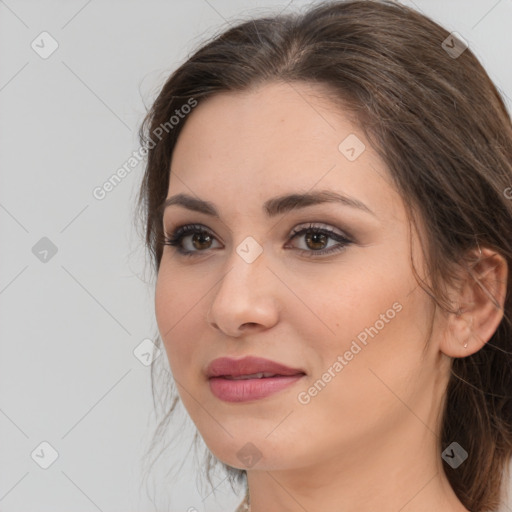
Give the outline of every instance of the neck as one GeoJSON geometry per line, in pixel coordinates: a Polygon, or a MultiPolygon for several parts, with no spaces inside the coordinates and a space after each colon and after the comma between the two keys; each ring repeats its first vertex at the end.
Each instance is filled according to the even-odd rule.
{"type": "Polygon", "coordinates": [[[384,512],[430,512],[437,509],[446,512],[468,512],[456,496],[447,479],[438,447],[438,439],[429,429],[422,429],[423,435],[412,445],[410,437],[394,436],[395,442],[386,442],[380,437],[373,443],[363,443],[358,447],[352,446],[350,452],[332,449],[330,454],[322,458],[317,464],[282,470],[249,470],[247,475],[249,488],[251,512],[302,512],[312,510],[373,512],[377,510],[384,512]]]}

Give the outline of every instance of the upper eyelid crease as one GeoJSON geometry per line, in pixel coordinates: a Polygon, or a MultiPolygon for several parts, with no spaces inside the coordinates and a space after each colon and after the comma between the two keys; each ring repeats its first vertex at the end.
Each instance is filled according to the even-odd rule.
{"type": "MultiPolygon", "coordinates": [[[[284,213],[313,205],[324,203],[339,203],[370,214],[376,216],[374,212],[367,206],[357,199],[336,193],[330,190],[322,190],[314,192],[290,194],[284,195],[269,199],[264,203],[263,208],[267,216],[271,218],[284,213]]],[[[170,205],[178,205],[193,211],[201,213],[220,219],[220,215],[213,203],[196,198],[187,194],[181,193],[166,199],[162,205],[162,212],[170,205]]]]}
{"type": "MultiPolygon", "coordinates": [[[[342,228],[342,229],[333,225],[328,222],[320,221],[307,221],[309,222],[300,223],[291,230],[288,236],[292,237],[292,238],[306,231],[315,231],[328,233],[331,238],[340,238],[355,244],[358,239],[352,232],[342,228]]],[[[180,237],[184,237],[189,236],[195,232],[203,232],[212,236],[218,240],[218,237],[215,232],[205,225],[200,223],[187,223],[176,226],[168,232],[164,227],[163,233],[166,238],[172,238],[181,232],[180,237]]]]}
{"type": "MultiPolygon", "coordinates": [[[[317,223],[308,223],[300,227],[296,227],[290,234],[291,239],[302,236],[308,231],[312,231],[326,234],[332,240],[337,241],[337,246],[316,251],[308,251],[300,248],[300,253],[307,254],[311,257],[315,254],[319,257],[329,254],[335,254],[355,243],[354,239],[349,235],[338,233],[330,227],[325,227],[314,225],[317,223]]],[[[185,224],[174,229],[174,231],[165,237],[165,245],[175,246],[183,256],[188,256],[197,255],[204,251],[197,251],[183,250],[182,243],[183,239],[200,232],[212,235],[215,240],[219,241],[216,236],[209,228],[201,224],[185,224]]]]}

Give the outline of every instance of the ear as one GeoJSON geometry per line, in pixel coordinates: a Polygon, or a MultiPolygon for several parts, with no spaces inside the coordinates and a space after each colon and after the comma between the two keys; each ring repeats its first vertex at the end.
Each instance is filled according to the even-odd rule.
{"type": "Polygon", "coordinates": [[[474,354],[488,342],[498,327],[504,315],[504,306],[507,290],[508,268],[506,259],[500,254],[488,248],[476,249],[476,262],[467,269],[461,286],[452,296],[455,302],[456,312],[448,314],[447,329],[440,343],[440,350],[448,356],[459,358],[474,354]]]}

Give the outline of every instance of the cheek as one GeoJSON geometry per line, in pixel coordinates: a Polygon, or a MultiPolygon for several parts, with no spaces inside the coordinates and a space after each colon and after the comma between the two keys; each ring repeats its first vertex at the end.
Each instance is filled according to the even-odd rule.
{"type": "Polygon", "coordinates": [[[191,287],[185,286],[176,279],[174,274],[171,280],[166,273],[161,271],[157,279],[155,294],[155,315],[160,335],[164,345],[172,372],[178,379],[180,368],[185,367],[184,361],[190,361],[190,355],[196,344],[189,342],[193,336],[194,325],[197,325],[197,319],[201,309],[200,298],[197,292],[192,291],[191,287]]]}
{"type": "Polygon", "coordinates": [[[300,283],[295,284],[297,295],[304,298],[303,304],[295,310],[295,320],[302,328],[304,339],[313,341],[317,350],[319,337],[323,340],[322,344],[332,358],[333,353],[337,355],[350,348],[351,341],[359,337],[364,342],[365,338],[371,339],[368,330],[375,335],[375,330],[371,328],[377,323],[378,338],[382,337],[381,332],[389,331],[389,326],[400,314],[396,309],[402,309],[404,299],[410,291],[410,284],[406,276],[398,276],[391,271],[385,272],[381,269],[368,268],[337,273],[330,273],[327,280],[314,280],[315,293],[311,293],[313,280],[305,279],[300,283]]]}
{"type": "MultiPolygon", "coordinates": [[[[413,277],[391,268],[386,272],[378,272],[374,269],[344,275],[332,280],[329,286],[325,286],[322,294],[309,294],[308,305],[313,312],[295,312],[295,319],[302,327],[302,338],[308,345],[309,359],[317,361],[310,384],[319,379],[329,381],[329,390],[318,403],[325,401],[324,406],[331,400],[341,403],[349,403],[352,410],[358,410],[363,403],[378,406],[378,401],[389,399],[389,391],[376,376],[381,376],[386,382],[406,392],[415,373],[421,370],[421,355],[428,329],[428,301],[420,287],[414,287],[413,277]],[[325,375],[329,370],[337,376],[325,375]]],[[[308,287],[306,283],[301,293],[306,293],[308,287]]],[[[323,389],[321,381],[318,387],[323,389]]]]}
{"type": "Polygon", "coordinates": [[[337,341],[322,345],[322,363],[300,391],[302,421],[312,429],[321,424],[327,440],[338,438],[342,442],[349,442],[355,432],[364,437],[391,427],[410,413],[403,404],[416,403],[418,394],[428,386],[428,369],[423,368],[421,354],[427,330],[427,325],[420,328],[417,324],[419,309],[410,302],[392,301],[397,296],[392,294],[388,309],[389,296],[381,303],[377,301],[367,304],[366,308],[348,316],[342,315],[345,320],[340,321],[337,341]],[[379,317],[381,313],[385,315],[387,323],[379,317]]]}

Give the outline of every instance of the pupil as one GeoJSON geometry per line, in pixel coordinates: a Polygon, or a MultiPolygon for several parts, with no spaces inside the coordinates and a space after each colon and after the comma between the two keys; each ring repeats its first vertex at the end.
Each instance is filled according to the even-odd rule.
{"type": "Polygon", "coordinates": [[[311,241],[314,246],[309,248],[320,249],[324,246],[324,245],[326,241],[326,235],[322,233],[311,233],[306,235],[306,244],[307,242],[308,246],[311,241]]]}

